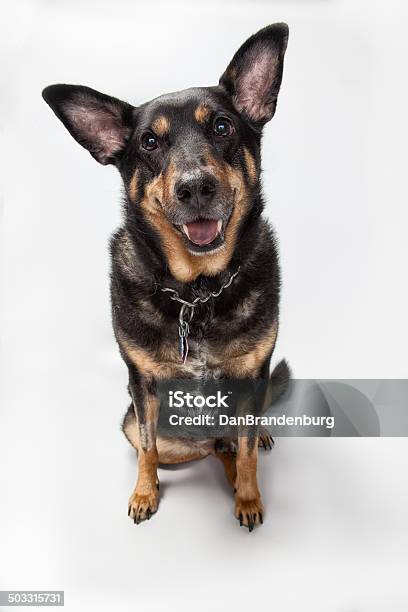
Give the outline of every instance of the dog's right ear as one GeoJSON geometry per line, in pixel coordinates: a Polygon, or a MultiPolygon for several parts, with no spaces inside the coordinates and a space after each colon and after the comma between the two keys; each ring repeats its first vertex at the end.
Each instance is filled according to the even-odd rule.
{"type": "Polygon", "coordinates": [[[124,102],[84,86],[59,84],[46,87],[42,93],[44,99],[78,143],[88,150],[94,158],[102,164],[115,164],[124,148],[133,129],[132,120],[134,107],[124,102]]]}

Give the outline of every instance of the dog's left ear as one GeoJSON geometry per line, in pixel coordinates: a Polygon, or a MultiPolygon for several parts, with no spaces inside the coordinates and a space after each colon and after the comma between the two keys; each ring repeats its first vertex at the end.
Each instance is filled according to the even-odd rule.
{"type": "Polygon", "coordinates": [[[234,106],[239,113],[243,113],[249,120],[257,124],[264,124],[272,118],[276,109],[277,99],[282,79],[284,56],[287,45],[289,30],[285,23],[277,23],[266,27],[249,38],[238,50],[221,78],[220,83],[232,97],[234,106]]]}

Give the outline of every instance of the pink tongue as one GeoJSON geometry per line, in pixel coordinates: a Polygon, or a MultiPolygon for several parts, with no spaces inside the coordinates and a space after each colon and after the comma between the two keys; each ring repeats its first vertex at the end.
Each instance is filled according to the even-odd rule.
{"type": "Polygon", "coordinates": [[[218,224],[217,220],[202,220],[200,221],[192,222],[185,225],[187,226],[189,239],[194,243],[200,246],[206,245],[212,242],[216,237],[218,232],[217,228],[218,224]]]}

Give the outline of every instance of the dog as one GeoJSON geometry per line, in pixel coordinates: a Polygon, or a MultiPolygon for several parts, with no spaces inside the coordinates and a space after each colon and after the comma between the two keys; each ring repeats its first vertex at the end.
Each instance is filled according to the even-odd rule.
{"type": "Polygon", "coordinates": [[[138,479],[128,505],[128,513],[135,523],[150,519],[159,506],[158,464],[175,464],[214,455],[223,461],[227,478],[235,490],[235,518],[250,531],[263,522],[264,510],[257,482],[257,446],[271,446],[269,433],[252,426],[234,440],[192,440],[161,435],[157,427],[159,411],[166,410],[158,395],[160,382],[176,379],[269,381],[264,404],[271,400],[273,388],[283,389],[290,372],[284,360],[268,375],[278,331],[280,277],[276,239],[268,222],[262,217],[261,166],[260,150],[263,127],[275,114],[288,38],[288,25],[278,22],[258,31],[239,48],[216,86],[196,87],[164,95],[137,107],[84,86],[57,84],[44,88],[43,97],[74,138],[101,164],[113,164],[118,169],[124,184],[124,223],[111,239],[111,296],[113,325],[120,352],[128,369],[131,403],[121,428],[138,453],[138,479]]]}

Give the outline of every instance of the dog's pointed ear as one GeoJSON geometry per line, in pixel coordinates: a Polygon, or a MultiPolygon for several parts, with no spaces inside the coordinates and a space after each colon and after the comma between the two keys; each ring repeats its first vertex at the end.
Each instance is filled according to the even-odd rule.
{"type": "Polygon", "coordinates": [[[78,143],[88,150],[94,158],[102,164],[115,164],[124,148],[132,130],[133,106],[114,98],[106,95],[84,86],[57,84],[45,88],[42,93],[44,99],[52,109],[78,143]]]}
{"type": "Polygon", "coordinates": [[[257,124],[264,124],[272,118],[274,114],[282,78],[284,57],[287,45],[289,30],[285,23],[277,23],[266,27],[249,38],[238,50],[221,78],[220,83],[232,97],[233,103],[237,111],[243,114],[251,121],[257,124]]]}

